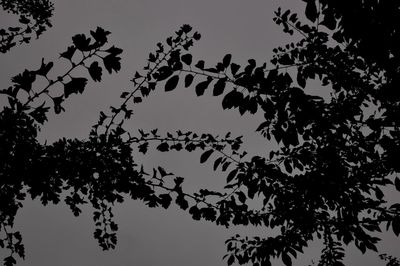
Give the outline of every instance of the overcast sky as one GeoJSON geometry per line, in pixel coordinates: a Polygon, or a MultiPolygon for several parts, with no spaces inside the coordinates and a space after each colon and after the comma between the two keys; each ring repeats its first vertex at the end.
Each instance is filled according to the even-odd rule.
{"type": "MultiPolygon", "coordinates": [[[[40,140],[53,141],[61,137],[85,138],[97,120],[99,111],[106,110],[111,104],[118,104],[121,91],[132,86],[130,80],[136,70],[140,70],[145,64],[148,53],[153,51],[157,42],[164,40],[183,24],[189,24],[202,34],[202,38],[192,50],[194,57],[213,64],[227,53],[233,54],[233,61],[241,63],[252,57],[261,63],[269,60],[273,48],[290,40],[272,20],[274,10],[280,5],[302,10],[303,2],[299,0],[276,1],[264,0],[205,0],[201,1],[181,0],[57,0],[55,4],[53,27],[46,31],[40,39],[13,49],[5,55],[0,54],[0,80],[2,87],[8,86],[11,77],[27,68],[34,69],[39,66],[42,56],[47,60],[57,60],[59,54],[69,45],[74,34],[85,33],[100,26],[112,32],[109,42],[123,49],[122,69],[118,74],[104,75],[101,83],[91,82],[83,95],[69,97],[66,112],[50,119],[41,132],[40,140]]],[[[23,233],[27,260],[18,265],[48,266],[52,265],[103,266],[109,265],[124,266],[132,265],[143,266],[171,265],[178,266],[227,265],[221,258],[225,253],[224,240],[235,233],[268,235],[268,230],[238,227],[227,230],[210,223],[193,221],[190,215],[172,206],[169,210],[149,209],[140,202],[128,200],[124,204],[116,206],[114,210],[120,229],[118,233],[118,244],[116,250],[109,252],[102,252],[93,236],[94,226],[90,208],[85,208],[81,217],[75,218],[65,204],[44,207],[38,202],[27,201],[16,220],[16,227],[23,233]]],[[[128,125],[134,130],[138,128],[167,130],[182,129],[223,134],[230,130],[235,135],[245,135],[245,146],[250,152],[265,155],[271,147],[253,131],[262,119],[258,116],[241,116],[235,111],[222,111],[221,98],[206,96],[197,98],[193,89],[178,88],[173,92],[165,93],[162,89],[147,99],[136,110],[133,118],[128,125]]],[[[221,174],[213,172],[211,164],[199,165],[199,153],[183,153],[153,153],[146,157],[137,156],[148,168],[159,165],[186,179],[186,186],[189,191],[201,188],[222,188],[225,179],[221,174]]],[[[347,265],[383,265],[374,254],[362,255],[351,247],[346,258],[347,265]]],[[[320,248],[319,243],[312,243],[310,249],[294,265],[308,265],[320,248]]],[[[395,244],[400,242],[388,235],[381,251],[400,255],[399,249],[395,244]]],[[[2,26],[11,21],[1,13],[0,20],[2,26]]]]}

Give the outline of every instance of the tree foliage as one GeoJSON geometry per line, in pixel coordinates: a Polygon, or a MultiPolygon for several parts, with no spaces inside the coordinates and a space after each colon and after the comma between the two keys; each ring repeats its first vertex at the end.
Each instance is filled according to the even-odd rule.
{"type": "Polygon", "coordinates": [[[29,43],[33,36],[34,37],[38,38],[47,28],[52,26],[50,20],[53,13],[53,4],[48,0],[1,0],[0,4],[5,12],[18,15],[20,25],[13,27],[11,26],[7,28],[0,28],[0,53],[6,53],[17,44],[29,43]]]}
{"type": "MultiPolygon", "coordinates": [[[[147,206],[168,208],[173,202],[196,220],[202,219],[227,227],[234,225],[255,225],[279,230],[278,236],[263,238],[234,236],[226,240],[227,253],[224,257],[229,264],[271,265],[271,259],[278,258],[287,266],[313,240],[322,239],[324,246],[318,265],[343,265],[344,247],[353,243],[363,254],[368,250],[378,252],[379,233],[384,229],[400,235],[400,203],[386,201],[385,192],[391,187],[400,192],[399,165],[397,161],[400,153],[398,73],[399,65],[398,25],[390,22],[400,17],[399,4],[394,1],[345,1],[307,0],[305,6],[306,21],[301,21],[295,12],[277,9],[274,20],[288,34],[294,36],[294,41],[273,50],[272,62],[259,64],[253,58],[243,65],[236,64],[232,55],[228,54],[215,64],[211,65],[202,60],[195,60],[189,49],[201,36],[185,24],[163,43],[158,43],[155,52],[150,53],[146,66],[132,77],[133,89],[121,93],[121,104],[101,113],[88,138],[83,140],[62,138],[51,145],[39,143],[36,132],[46,123],[49,111],[58,114],[64,110],[62,104],[73,94],[83,94],[89,80],[80,69],[95,82],[101,81],[104,67],[110,75],[120,70],[120,48],[107,45],[108,31],[98,27],[88,35],[79,34],[72,37],[72,44],[59,56],[70,63],[70,68],[53,81],[48,77],[55,63],[42,61],[37,70],[26,70],[11,79],[13,85],[0,91],[8,98],[9,104],[0,112],[1,148],[0,232],[5,236],[0,241],[0,246],[12,252],[4,261],[5,266],[16,264],[15,256],[24,257],[21,233],[13,230],[14,218],[26,197],[39,198],[43,204],[66,202],[75,215],[79,215],[82,203],[94,206],[95,237],[104,250],[115,248],[117,226],[113,220],[112,205],[128,197],[143,201],[147,206]],[[236,109],[240,114],[261,112],[265,120],[255,129],[269,142],[276,142],[278,147],[264,156],[251,156],[241,148],[242,136],[234,137],[228,132],[224,137],[179,130],[161,133],[156,129],[133,132],[125,128],[124,123],[132,117],[134,108],[157,90],[177,91],[181,85],[193,89],[197,96],[210,95],[220,98],[223,109],[236,109]],[[201,190],[190,195],[183,190],[184,177],[176,176],[160,166],[147,170],[136,163],[132,155],[136,151],[145,154],[150,148],[160,152],[179,151],[201,151],[199,162],[213,161],[213,171],[221,170],[227,177],[224,191],[201,190]],[[311,79],[320,82],[320,89],[329,92],[330,96],[325,98],[311,94],[308,89],[311,79]],[[32,85],[40,78],[48,84],[39,89],[32,85]],[[263,203],[260,209],[251,208],[253,201],[263,203]],[[53,90],[55,84],[63,86],[63,92],[53,90]]],[[[397,258],[381,253],[381,259],[392,265],[399,265],[397,258]]],[[[20,6],[1,1],[6,10],[19,10],[20,6]]]]}

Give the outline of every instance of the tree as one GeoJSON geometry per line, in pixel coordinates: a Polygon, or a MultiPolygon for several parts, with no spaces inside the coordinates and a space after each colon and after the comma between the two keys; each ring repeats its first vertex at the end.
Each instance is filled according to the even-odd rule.
{"type": "MultiPolygon", "coordinates": [[[[271,63],[258,64],[253,58],[243,67],[235,63],[229,53],[213,66],[201,60],[195,61],[189,49],[201,36],[188,25],[184,25],[163,43],[158,43],[156,51],[150,54],[146,66],[132,78],[135,89],[121,93],[122,104],[100,114],[98,122],[85,140],[63,138],[50,145],[39,143],[36,137],[38,129],[45,124],[49,112],[64,112],[63,104],[71,94],[83,93],[88,80],[78,69],[85,70],[93,81],[100,83],[104,67],[109,73],[120,71],[120,48],[107,45],[108,31],[98,28],[90,32],[90,36],[79,34],[72,38],[73,44],[59,56],[70,63],[70,68],[53,80],[49,77],[55,63],[43,61],[37,70],[26,70],[12,78],[13,86],[1,91],[10,102],[0,113],[1,169],[0,211],[1,232],[5,236],[0,241],[0,246],[9,249],[11,253],[4,261],[5,266],[16,264],[15,256],[25,257],[21,234],[13,229],[14,218],[25,197],[39,198],[43,204],[65,201],[76,216],[80,214],[80,205],[90,203],[94,208],[93,218],[96,226],[94,236],[104,250],[115,248],[117,226],[112,218],[112,205],[128,196],[149,206],[168,208],[173,201],[196,220],[202,219],[227,227],[231,225],[254,225],[279,229],[279,236],[264,238],[235,236],[227,240],[227,263],[270,265],[271,258],[280,258],[287,266],[313,239],[322,239],[325,245],[318,265],[343,265],[344,246],[353,243],[364,253],[367,249],[377,252],[378,234],[384,226],[398,236],[400,232],[400,203],[387,202],[384,191],[391,186],[400,192],[400,180],[397,176],[400,139],[397,114],[398,106],[398,28],[393,19],[399,17],[398,4],[393,1],[354,1],[350,3],[307,0],[305,10],[306,22],[289,10],[277,10],[275,20],[290,35],[297,34],[294,42],[275,49],[271,63]],[[213,96],[222,98],[223,109],[237,109],[241,114],[262,112],[265,119],[256,130],[269,141],[276,142],[279,148],[264,157],[249,155],[241,149],[242,137],[231,137],[229,131],[224,137],[182,131],[159,133],[157,129],[135,133],[127,131],[123,123],[133,115],[133,108],[160,87],[167,92],[175,90],[179,84],[194,88],[196,95],[200,97],[210,90],[213,96]],[[225,191],[202,190],[190,195],[182,189],[183,179],[161,167],[148,170],[136,164],[131,152],[137,150],[145,154],[149,148],[160,152],[201,150],[200,164],[213,159],[213,170],[222,169],[226,174],[225,191]],[[321,89],[330,90],[330,98],[323,98],[306,92],[310,80],[320,81],[321,89]],[[48,83],[41,90],[34,90],[32,84],[40,78],[48,83]],[[262,203],[260,209],[251,208],[253,201],[262,203]],[[62,85],[63,92],[55,90],[55,85],[62,85]]],[[[381,258],[392,265],[398,264],[398,259],[382,253],[381,258]]],[[[20,14],[22,9],[5,5],[10,1],[3,1],[1,5],[20,14]]]]}
{"type": "Polygon", "coordinates": [[[15,27],[8,27],[8,29],[0,29],[0,52],[5,53],[17,44],[29,43],[34,35],[38,38],[45,31],[47,27],[51,27],[50,19],[52,16],[54,7],[52,3],[47,0],[33,0],[29,1],[17,0],[1,0],[0,4],[6,12],[15,14],[19,16],[19,21],[20,25],[15,27]]]}

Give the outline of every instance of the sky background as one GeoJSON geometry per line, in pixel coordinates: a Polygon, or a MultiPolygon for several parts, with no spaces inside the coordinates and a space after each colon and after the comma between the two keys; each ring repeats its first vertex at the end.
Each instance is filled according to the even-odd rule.
{"type": "MultiPolygon", "coordinates": [[[[301,11],[305,4],[299,0],[276,1],[262,0],[241,1],[237,0],[198,1],[184,0],[67,0],[54,1],[55,9],[52,28],[48,29],[39,39],[13,49],[6,54],[0,54],[0,83],[3,88],[10,84],[10,78],[26,69],[37,69],[42,58],[59,63],[58,56],[71,42],[71,37],[78,33],[86,33],[100,26],[112,32],[109,43],[123,49],[121,71],[110,76],[104,72],[102,83],[90,82],[83,95],[71,96],[65,104],[66,112],[56,116],[51,116],[41,132],[40,139],[52,142],[61,137],[85,138],[97,120],[99,112],[119,103],[119,96],[124,89],[132,88],[133,84],[129,81],[135,72],[145,65],[148,54],[155,50],[156,42],[163,41],[183,24],[189,24],[202,34],[202,38],[191,51],[195,60],[203,59],[211,65],[222,59],[225,54],[232,53],[234,62],[243,63],[250,58],[256,59],[258,63],[267,62],[271,57],[271,49],[291,41],[272,20],[274,11],[279,6],[301,11]]],[[[48,266],[52,265],[103,266],[109,265],[122,266],[134,265],[143,266],[171,265],[180,266],[227,265],[221,258],[225,253],[224,241],[235,233],[267,236],[270,232],[264,228],[238,227],[227,229],[202,221],[193,221],[190,215],[173,206],[167,210],[147,208],[143,203],[127,199],[123,204],[114,206],[115,218],[119,225],[117,249],[109,252],[102,252],[93,236],[92,208],[85,207],[81,216],[76,219],[65,204],[44,207],[37,201],[26,201],[25,206],[16,217],[15,228],[23,233],[27,260],[17,265],[48,266]]],[[[224,134],[229,131],[234,135],[244,135],[244,147],[251,154],[266,155],[271,146],[254,131],[261,121],[261,115],[241,117],[236,111],[223,111],[220,97],[211,97],[210,92],[202,97],[195,97],[194,87],[185,90],[182,86],[171,92],[167,93],[161,88],[135,109],[134,118],[127,123],[134,133],[138,128],[150,129],[157,128],[162,132],[178,129],[224,134]]],[[[136,156],[148,169],[160,165],[179,176],[185,177],[185,187],[189,192],[204,188],[222,189],[225,179],[221,173],[213,172],[211,163],[199,165],[199,153],[150,153],[147,157],[136,156]]],[[[351,246],[347,250],[346,265],[383,265],[375,254],[369,253],[363,256],[351,246]]],[[[293,265],[308,265],[321,248],[319,243],[312,243],[306,252],[293,265]]],[[[399,241],[387,233],[381,251],[400,255],[399,241]]],[[[13,19],[2,12],[0,16],[0,26],[12,25],[13,19]]],[[[0,103],[4,103],[5,98],[1,98],[0,103]]]]}

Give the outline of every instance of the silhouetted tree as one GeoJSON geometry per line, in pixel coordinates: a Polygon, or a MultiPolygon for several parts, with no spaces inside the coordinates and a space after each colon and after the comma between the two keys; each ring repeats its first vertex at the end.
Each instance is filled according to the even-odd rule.
{"type": "Polygon", "coordinates": [[[51,27],[50,19],[52,16],[53,9],[53,4],[47,0],[1,0],[0,4],[6,12],[18,15],[20,25],[13,27],[9,27],[6,29],[0,27],[0,52],[5,53],[17,44],[29,43],[33,36],[37,38],[46,30],[47,27],[51,27]]]}
{"type": "MultiPolygon", "coordinates": [[[[12,86],[1,91],[10,101],[0,114],[0,203],[1,246],[12,252],[4,261],[5,265],[16,264],[15,255],[24,257],[21,233],[12,230],[15,216],[27,195],[40,199],[43,204],[65,201],[76,216],[80,214],[80,205],[90,203],[94,207],[95,237],[104,250],[115,248],[117,226],[112,219],[112,204],[123,201],[126,195],[151,207],[168,208],[173,201],[196,220],[204,219],[219,225],[253,225],[279,229],[279,235],[267,238],[234,236],[226,241],[227,253],[224,257],[228,264],[270,265],[271,258],[279,258],[288,266],[311,240],[322,239],[324,246],[318,265],[343,265],[344,246],[353,243],[363,253],[367,250],[378,251],[379,234],[384,226],[398,236],[400,232],[400,203],[387,201],[384,192],[392,186],[400,192],[399,165],[400,147],[398,73],[399,65],[399,26],[395,23],[400,17],[400,3],[393,1],[347,1],[307,0],[304,8],[307,21],[301,22],[295,12],[277,9],[274,20],[288,35],[295,35],[295,41],[275,49],[271,62],[259,64],[252,58],[244,66],[234,63],[229,53],[214,65],[206,64],[203,60],[195,61],[188,50],[201,36],[188,25],[184,25],[163,43],[158,43],[156,51],[149,54],[147,65],[133,76],[134,89],[121,93],[122,104],[100,114],[99,120],[86,140],[62,139],[50,145],[39,143],[36,136],[51,109],[57,114],[65,110],[62,105],[71,94],[83,93],[88,80],[78,69],[87,69],[90,77],[96,82],[101,82],[103,67],[110,73],[119,71],[121,49],[111,46],[106,48],[108,31],[98,28],[89,35],[79,34],[74,36],[72,45],[60,55],[71,64],[71,68],[54,80],[48,77],[55,63],[43,61],[37,70],[27,70],[12,78],[12,86]],[[269,141],[277,143],[278,148],[263,157],[249,155],[241,149],[242,137],[232,137],[229,132],[223,137],[178,130],[162,134],[156,129],[148,131],[141,129],[136,133],[127,130],[123,123],[133,115],[133,108],[160,87],[168,92],[177,89],[179,82],[185,87],[193,87],[198,97],[211,90],[212,96],[221,97],[223,109],[236,109],[241,114],[263,112],[265,120],[255,129],[269,141]],[[190,195],[182,189],[183,179],[158,166],[149,172],[135,162],[131,154],[136,150],[145,154],[149,148],[164,152],[201,150],[200,164],[213,159],[213,169],[226,173],[225,191],[202,190],[190,195]],[[307,92],[308,80],[318,80],[329,97],[319,97],[307,92]],[[38,91],[31,85],[38,79],[44,79],[48,84],[38,91]],[[261,209],[252,209],[252,201],[262,202],[261,209]],[[61,93],[53,89],[55,84],[61,84],[64,89],[61,93]]],[[[392,265],[399,265],[398,259],[382,253],[381,259],[392,265]]],[[[20,12],[21,6],[6,5],[9,1],[2,1],[3,7],[20,12]]]]}

